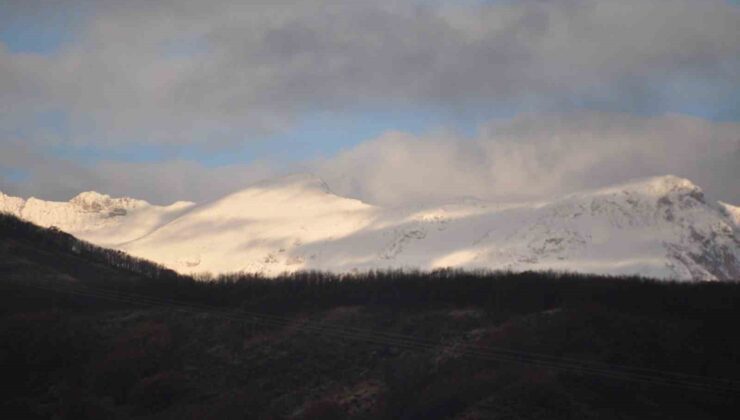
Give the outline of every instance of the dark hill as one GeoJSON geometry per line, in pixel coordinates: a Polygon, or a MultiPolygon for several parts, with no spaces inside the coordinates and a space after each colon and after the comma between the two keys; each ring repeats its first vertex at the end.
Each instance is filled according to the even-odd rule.
{"type": "Polygon", "coordinates": [[[639,278],[617,278],[551,273],[476,273],[452,271],[425,273],[375,272],[346,277],[317,273],[302,273],[271,280],[247,276],[226,276],[206,282],[179,275],[160,266],[85,243],[58,231],[43,229],[10,216],[0,215],[0,356],[3,418],[460,418],[528,419],[579,418],[735,418],[740,400],[740,338],[736,332],[740,313],[740,285],[736,283],[661,283],[639,278]]]}

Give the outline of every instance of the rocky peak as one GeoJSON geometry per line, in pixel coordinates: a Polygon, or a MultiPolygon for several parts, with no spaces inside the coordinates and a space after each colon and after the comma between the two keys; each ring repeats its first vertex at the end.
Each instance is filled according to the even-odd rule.
{"type": "Polygon", "coordinates": [[[84,212],[98,212],[109,211],[113,216],[126,215],[126,209],[135,208],[147,203],[140,200],[136,200],[128,197],[116,198],[111,198],[108,194],[103,194],[93,191],[89,191],[78,194],[68,202],[84,212]]]}
{"type": "Polygon", "coordinates": [[[702,193],[701,188],[696,185],[692,182],[690,180],[672,175],[667,175],[663,176],[655,177],[647,179],[644,183],[647,190],[659,195],[665,195],[675,193],[702,193]]]}
{"type": "Polygon", "coordinates": [[[21,210],[25,204],[25,200],[21,198],[8,195],[0,192],[0,212],[7,212],[12,214],[19,215],[21,210]]]}
{"type": "Polygon", "coordinates": [[[90,205],[95,204],[101,204],[110,202],[111,198],[109,195],[103,194],[93,191],[87,191],[79,194],[70,200],[70,203],[75,204],[81,205],[88,204],[90,205]]]}
{"type": "Polygon", "coordinates": [[[719,204],[721,209],[728,218],[740,229],[740,207],[731,205],[720,201],[719,204]]]}

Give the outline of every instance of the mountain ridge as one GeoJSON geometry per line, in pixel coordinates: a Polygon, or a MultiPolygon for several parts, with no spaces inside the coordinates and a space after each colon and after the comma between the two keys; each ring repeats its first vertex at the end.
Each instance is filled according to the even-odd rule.
{"type": "Polygon", "coordinates": [[[179,201],[166,206],[156,206],[145,201],[127,197],[113,197],[93,191],[85,191],[66,201],[48,201],[32,197],[25,199],[6,195],[0,192],[0,210],[44,227],[54,227],[99,245],[113,247],[144,235],[167,219],[175,217],[194,204],[193,202],[179,201]]]}
{"type": "Polygon", "coordinates": [[[263,181],[210,202],[200,204],[181,202],[166,206],[154,206],[140,199],[116,198],[93,192],[82,193],[66,203],[34,201],[31,207],[37,211],[24,210],[29,201],[0,194],[0,209],[44,226],[52,225],[83,239],[152,260],[183,273],[251,272],[270,276],[298,270],[323,270],[341,272],[390,268],[431,269],[450,267],[473,269],[500,269],[517,271],[554,269],[603,274],[634,274],[673,279],[724,280],[740,278],[740,228],[737,207],[721,202],[709,203],[699,187],[687,179],[671,175],[635,180],[603,188],[578,192],[548,201],[525,203],[495,203],[480,201],[425,207],[382,208],[334,194],[324,181],[312,174],[299,174],[263,181]]]}

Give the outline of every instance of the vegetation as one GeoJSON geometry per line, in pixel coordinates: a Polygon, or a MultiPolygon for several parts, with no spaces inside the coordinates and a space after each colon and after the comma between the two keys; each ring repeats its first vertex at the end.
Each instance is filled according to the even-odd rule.
{"type": "Polygon", "coordinates": [[[306,272],[273,279],[244,275],[225,276],[207,281],[177,274],[159,265],[85,243],[56,230],[43,229],[10,216],[0,215],[0,356],[3,418],[285,418],[308,419],[373,418],[543,419],[564,418],[734,418],[740,401],[740,339],[733,328],[740,315],[740,283],[678,283],[557,273],[497,273],[444,270],[432,272],[374,272],[345,276],[306,272]]]}

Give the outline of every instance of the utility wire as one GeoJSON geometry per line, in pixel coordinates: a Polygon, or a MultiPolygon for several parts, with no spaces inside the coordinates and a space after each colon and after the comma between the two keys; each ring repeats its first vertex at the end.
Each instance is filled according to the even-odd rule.
{"type": "MultiPolygon", "coordinates": [[[[578,365],[572,366],[550,363],[537,360],[529,360],[518,358],[504,357],[483,353],[474,349],[463,350],[463,354],[491,360],[521,363],[557,369],[576,370],[586,373],[591,373],[631,380],[646,380],[652,383],[669,385],[670,384],[707,388],[707,384],[685,383],[675,383],[675,381],[668,383],[660,378],[650,377],[643,377],[625,372],[603,371],[599,371],[578,365]]],[[[299,327],[327,335],[338,335],[343,338],[358,339],[376,342],[377,344],[394,345],[409,348],[418,348],[429,350],[438,347],[440,343],[435,342],[433,346],[426,345],[406,336],[402,341],[367,335],[370,331],[366,331],[361,335],[347,335],[344,327],[338,330],[334,327],[312,323],[305,323],[299,327]]],[[[68,288],[63,290],[52,289],[56,291],[65,291],[86,296],[100,297],[122,301],[128,303],[171,307],[176,305],[176,309],[193,312],[193,305],[174,304],[170,301],[163,301],[142,296],[130,297],[114,296],[105,291],[106,295],[97,294],[89,290],[86,292],[78,290],[72,291],[68,288]]],[[[279,320],[264,318],[264,314],[255,314],[250,318],[235,317],[230,313],[214,313],[213,307],[202,307],[196,308],[196,312],[209,312],[222,316],[241,321],[255,320],[275,326],[284,326],[295,322],[285,317],[279,320]]],[[[712,378],[702,378],[706,380],[712,380],[712,378]]]]}
{"type": "MultiPolygon", "coordinates": [[[[428,351],[440,348],[444,343],[418,337],[349,327],[323,322],[307,321],[295,326],[295,320],[275,315],[245,311],[231,312],[212,306],[96,288],[60,285],[48,286],[26,283],[16,283],[19,285],[44,290],[110,300],[137,305],[144,305],[171,309],[191,313],[207,313],[227,319],[243,322],[258,322],[264,325],[279,327],[294,326],[298,329],[331,337],[364,341],[380,345],[392,346],[412,350],[428,351]]],[[[593,362],[501,348],[462,344],[453,350],[461,355],[489,361],[526,365],[593,375],[615,379],[704,391],[740,392],[739,381],[642,368],[614,365],[598,362],[593,362]]]]}

